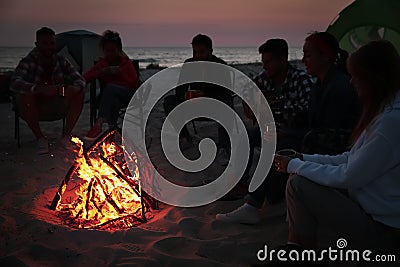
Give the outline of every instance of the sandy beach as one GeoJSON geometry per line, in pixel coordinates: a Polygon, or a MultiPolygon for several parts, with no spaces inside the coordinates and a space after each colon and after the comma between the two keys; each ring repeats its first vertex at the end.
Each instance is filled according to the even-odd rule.
{"type": "MultiPolygon", "coordinates": [[[[287,225],[285,221],[285,204],[265,205],[262,210],[262,222],[255,226],[225,223],[215,220],[215,214],[232,210],[242,204],[244,200],[226,201],[218,201],[198,208],[179,208],[160,203],[160,210],[151,210],[148,222],[127,230],[111,232],[95,230],[73,229],[61,224],[56,212],[51,211],[48,207],[61,181],[70,167],[75,156],[75,152],[66,150],[58,143],[61,133],[61,121],[41,123],[50,143],[50,154],[37,156],[34,137],[24,121],[20,120],[21,136],[21,148],[17,148],[14,136],[14,115],[10,103],[0,104],[1,117],[0,160],[0,266],[194,266],[247,266],[258,263],[256,253],[266,245],[273,247],[286,241],[287,225]]],[[[75,128],[73,134],[82,138],[89,129],[89,104],[87,103],[75,128]]],[[[261,71],[261,65],[248,64],[235,66],[251,77],[261,71]]],[[[158,70],[143,70],[142,77],[146,79],[158,70]]],[[[155,112],[157,116],[164,116],[162,106],[158,105],[155,112]]],[[[158,149],[159,141],[154,139],[149,150],[158,149]]],[[[211,127],[209,133],[216,134],[215,127],[201,125],[199,132],[205,127],[211,127]]],[[[240,101],[237,105],[236,110],[240,110],[240,101]]],[[[191,179],[197,181],[195,175],[191,179]]]]}

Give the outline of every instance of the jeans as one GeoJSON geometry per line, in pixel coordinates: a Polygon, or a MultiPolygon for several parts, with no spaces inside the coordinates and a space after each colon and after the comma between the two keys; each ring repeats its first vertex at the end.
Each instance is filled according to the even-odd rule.
{"type": "Polygon", "coordinates": [[[294,233],[299,236],[312,240],[327,242],[328,245],[336,248],[336,241],[340,238],[344,238],[348,243],[348,247],[369,249],[378,252],[390,253],[398,251],[400,244],[400,235],[396,235],[395,230],[374,220],[371,215],[367,214],[359,204],[348,196],[347,191],[339,190],[331,187],[323,186],[309,180],[305,177],[297,175],[292,175],[287,183],[286,194],[289,228],[294,233]]]}
{"type": "MultiPolygon", "coordinates": [[[[263,182],[256,190],[247,194],[245,198],[248,203],[253,206],[259,208],[263,205],[265,198],[271,203],[275,203],[283,199],[285,195],[285,188],[288,175],[283,173],[277,172],[273,165],[263,182]]],[[[301,149],[301,143],[305,133],[306,133],[306,129],[287,128],[277,130],[277,139],[276,150],[291,148],[297,150],[301,149]]],[[[249,179],[249,172],[252,165],[254,154],[254,148],[261,145],[261,135],[259,127],[247,128],[250,144],[249,160],[244,175],[243,175],[245,179],[249,179]]]]}
{"type": "Polygon", "coordinates": [[[107,84],[103,89],[102,94],[100,100],[99,108],[99,112],[98,116],[102,118],[111,125],[113,126],[117,125],[119,110],[121,108],[126,107],[129,103],[131,99],[134,94],[134,90],[128,88],[113,84],[107,84]]]}

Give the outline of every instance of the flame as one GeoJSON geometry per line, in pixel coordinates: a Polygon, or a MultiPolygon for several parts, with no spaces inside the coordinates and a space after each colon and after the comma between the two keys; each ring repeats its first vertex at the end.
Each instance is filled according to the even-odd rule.
{"type": "MultiPolygon", "coordinates": [[[[66,203],[61,201],[57,206],[55,210],[62,211],[69,211],[71,218],[78,223],[77,228],[92,228],[116,219],[137,214],[141,211],[142,207],[141,198],[139,194],[140,190],[139,181],[139,170],[137,168],[133,176],[126,175],[125,169],[119,166],[117,158],[118,146],[113,142],[103,142],[101,145],[101,152],[97,154],[92,152],[88,158],[83,152],[83,143],[78,137],[74,137],[70,140],[77,144],[79,148],[75,163],[78,167],[77,172],[78,182],[79,186],[75,189],[75,196],[74,200],[66,203]]],[[[136,163],[138,159],[134,159],[136,163]]]]}

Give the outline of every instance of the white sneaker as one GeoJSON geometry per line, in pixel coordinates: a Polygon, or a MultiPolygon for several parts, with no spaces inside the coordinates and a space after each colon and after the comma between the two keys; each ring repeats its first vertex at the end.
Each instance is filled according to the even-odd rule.
{"type": "Polygon", "coordinates": [[[39,154],[40,155],[49,153],[48,144],[48,142],[46,138],[42,137],[38,139],[37,140],[37,154],[39,154]]]}
{"type": "Polygon", "coordinates": [[[229,156],[227,150],[224,148],[220,148],[217,153],[216,159],[218,163],[222,166],[227,166],[229,162],[229,156]]]}
{"type": "Polygon", "coordinates": [[[236,209],[231,212],[224,214],[216,214],[216,220],[218,220],[228,222],[246,224],[256,224],[260,222],[261,220],[258,210],[258,209],[246,203],[245,204],[236,209]]]}

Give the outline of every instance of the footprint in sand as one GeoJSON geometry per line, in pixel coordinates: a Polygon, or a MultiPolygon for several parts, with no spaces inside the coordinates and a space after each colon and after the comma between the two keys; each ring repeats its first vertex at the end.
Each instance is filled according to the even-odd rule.
{"type": "Polygon", "coordinates": [[[121,246],[123,249],[128,251],[132,253],[136,253],[138,254],[145,253],[145,251],[143,247],[130,243],[123,243],[125,244],[121,244],[121,246]]]}

